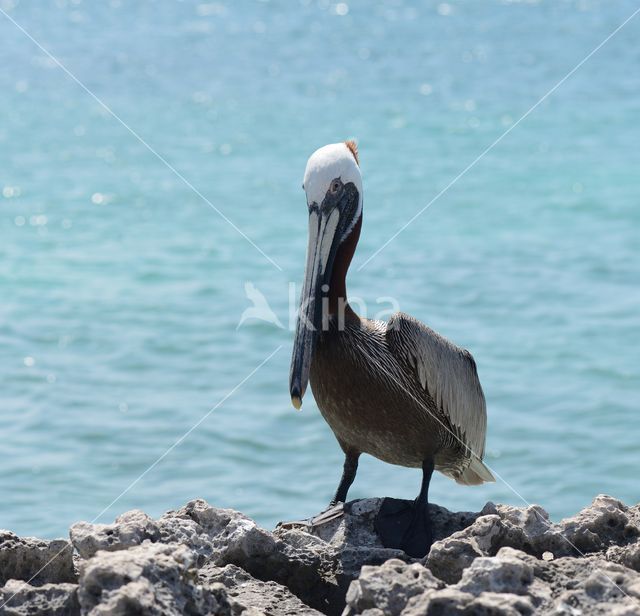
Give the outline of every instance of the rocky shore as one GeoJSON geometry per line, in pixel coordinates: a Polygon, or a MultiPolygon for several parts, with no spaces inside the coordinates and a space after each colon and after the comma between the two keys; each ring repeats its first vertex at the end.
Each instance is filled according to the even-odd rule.
{"type": "Polygon", "coordinates": [[[0,530],[0,615],[146,615],[211,614],[230,616],[343,614],[347,616],[442,615],[596,614],[621,616],[640,614],[640,505],[629,507],[609,496],[598,496],[589,507],[558,523],[552,523],[541,507],[519,508],[489,503],[479,513],[453,512],[432,505],[435,541],[427,558],[413,560],[401,551],[383,548],[375,532],[374,521],[383,499],[355,500],[345,505],[343,515],[314,529],[296,524],[267,531],[239,512],[214,507],[198,499],[155,520],[140,511],[126,512],[110,525],[79,523],[70,528],[70,540],[43,541],[0,530]]]}

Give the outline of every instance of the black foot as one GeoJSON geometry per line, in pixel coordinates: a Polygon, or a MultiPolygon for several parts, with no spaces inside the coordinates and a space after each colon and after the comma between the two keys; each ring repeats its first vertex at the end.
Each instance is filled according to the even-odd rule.
{"type": "Polygon", "coordinates": [[[323,525],[343,516],[344,510],[344,504],[340,502],[336,504],[330,504],[325,510],[314,516],[303,520],[283,522],[278,523],[277,528],[282,528],[287,529],[297,527],[303,527],[309,530],[323,525]]]}
{"type": "Polygon", "coordinates": [[[384,547],[402,550],[413,558],[421,558],[427,555],[432,543],[432,531],[427,506],[404,500],[385,498],[381,506],[374,523],[375,529],[384,547]]]}

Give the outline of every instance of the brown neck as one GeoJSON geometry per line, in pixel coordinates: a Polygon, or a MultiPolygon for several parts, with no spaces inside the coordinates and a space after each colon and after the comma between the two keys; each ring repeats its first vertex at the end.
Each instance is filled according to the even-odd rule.
{"type": "Polygon", "coordinates": [[[329,312],[332,316],[338,314],[339,306],[347,306],[346,279],[346,275],[357,245],[360,234],[362,223],[362,212],[349,235],[340,245],[336,253],[328,294],[329,300],[329,312]]]}

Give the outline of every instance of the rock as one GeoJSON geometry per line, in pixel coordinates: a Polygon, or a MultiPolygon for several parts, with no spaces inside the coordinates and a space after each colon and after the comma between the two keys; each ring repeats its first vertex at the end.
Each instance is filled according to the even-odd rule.
{"type": "MultiPolygon", "coordinates": [[[[509,547],[502,547],[494,557],[478,557],[464,572],[459,583],[440,589],[427,589],[410,597],[401,611],[392,613],[411,616],[438,614],[479,614],[513,616],[520,614],[565,615],[584,614],[640,614],[640,574],[623,566],[595,557],[582,558],[564,557],[548,562],[509,547]]],[[[352,584],[347,598],[348,604],[344,614],[387,614],[388,597],[399,592],[388,585],[386,593],[380,593],[366,604],[358,604],[356,600],[362,586],[360,579],[352,584]]],[[[370,570],[363,571],[360,578],[382,577],[385,565],[370,570]]]]}
{"type": "Polygon", "coordinates": [[[407,565],[399,561],[390,561],[379,567],[364,568],[358,580],[352,584],[349,590],[345,615],[370,614],[370,610],[395,616],[407,616],[422,614],[532,614],[541,601],[538,596],[527,596],[530,586],[534,583],[533,566],[519,558],[528,556],[506,547],[495,557],[480,557],[465,571],[461,583],[443,589],[444,584],[420,564],[407,565]]]}
{"type": "Polygon", "coordinates": [[[170,616],[184,614],[206,614],[213,613],[223,616],[231,616],[232,612],[224,587],[216,585],[205,588],[198,584],[195,566],[197,559],[196,554],[185,546],[170,544],[153,544],[149,542],[124,550],[112,552],[100,551],[89,560],[81,564],[79,598],[83,613],[95,616],[103,615],[154,614],[170,616]]]}
{"type": "MultiPolygon", "coordinates": [[[[191,502],[176,512],[170,512],[161,518],[162,523],[169,525],[172,520],[193,520],[205,533],[205,541],[211,541],[211,559],[215,562],[220,564],[250,562],[254,561],[261,562],[270,559],[277,551],[278,546],[273,534],[259,527],[253,520],[233,510],[223,509],[212,507],[202,500],[191,502]]],[[[197,545],[195,550],[201,553],[206,553],[207,549],[199,550],[197,545]]]]}
{"type": "Polygon", "coordinates": [[[534,505],[524,508],[488,503],[471,524],[434,544],[424,562],[434,574],[447,583],[458,583],[463,572],[474,559],[480,556],[494,556],[501,547],[509,546],[540,558],[550,559],[565,556],[580,556],[605,550],[611,546],[610,557],[614,560],[635,568],[640,568],[640,548],[636,547],[640,529],[640,508],[629,508],[619,501],[607,496],[599,495],[591,505],[574,516],[553,525],[544,509],[534,505]]]}
{"type": "MultiPolygon", "coordinates": [[[[202,500],[193,501],[177,511],[171,511],[154,521],[138,510],[121,515],[112,525],[79,523],[73,526],[70,533],[72,542],[83,558],[90,558],[99,550],[126,550],[145,541],[186,545],[197,555],[199,568],[206,562],[221,567],[231,564],[241,567],[258,580],[273,581],[287,587],[306,604],[327,613],[341,613],[349,583],[357,578],[363,565],[380,564],[393,557],[408,558],[402,551],[383,548],[372,526],[382,498],[350,502],[345,508],[344,515],[309,532],[309,527],[299,523],[270,533],[239,512],[212,507],[202,500]]],[[[444,513],[439,513],[444,525],[451,522],[444,513]]]]}
{"type": "Polygon", "coordinates": [[[78,581],[75,574],[70,543],[64,540],[55,540],[49,541],[32,538],[21,538],[9,531],[0,530],[0,585],[4,584],[10,579],[15,579],[27,581],[34,585],[39,585],[47,583],[74,583],[78,581]]]}
{"type": "Polygon", "coordinates": [[[526,616],[536,613],[533,605],[528,597],[505,593],[495,593],[485,592],[477,597],[460,591],[452,587],[423,595],[413,604],[407,607],[402,616],[490,616],[526,616]]]}
{"type": "Polygon", "coordinates": [[[600,551],[611,545],[617,545],[626,544],[637,539],[640,534],[637,517],[629,514],[629,509],[621,501],[605,495],[599,495],[594,500],[591,505],[579,512],[576,516],[563,520],[557,525],[560,533],[578,554],[600,551]]]}
{"type": "Polygon", "coordinates": [[[45,584],[39,587],[35,587],[23,581],[11,579],[0,590],[0,613],[4,616],[79,616],[80,610],[77,594],[77,585],[69,583],[53,584],[45,584]]]}
{"type": "Polygon", "coordinates": [[[465,607],[464,613],[469,615],[506,616],[527,616],[536,612],[531,600],[529,597],[524,597],[516,594],[506,593],[484,592],[467,603],[465,607]]]}
{"type": "Polygon", "coordinates": [[[624,565],[624,566],[634,570],[640,572],[640,541],[633,544],[625,546],[613,546],[607,549],[606,554],[606,559],[610,561],[624,565]]]}
{"type": "Polygon", "coordinates": [[[321,616],[321,612],[311,608],[305,604],[285,587],[272,581],[265,582],[254,578],[244,570],[234,565],[228,565],[223,568],[206,565],[199,572],[199,578],[202,584],[206,586],[217,583],[223,585],[226,590],[234,613],[246,614],[246,610],[253,609],[262,614],[269,616],[321,616]]]}
{"type": "Polygon", "coordinates": [[[505,527],[499,515],[485,515],[479,517],[467,528],[441,540],[434,543],[424,562],[435,575],[447,583],[455,583],[459,581],[463,572],[478,557],[495,554],[506,533],[505,527]]]}
{"type": "Polygon", "coordinates": [[[253,574],[265,580],[271,567],[278,567],[279,575],[271,578],[287,586],[307,604],[327,614],[340,614],[343,608],[349,584],[358,577],[363,566],[381,564],[392,558],[410,560],[402,551],[383,547],[374,529],[374,522],[383,499],[367,499],[344,504],[342,515],[322,525],[312,528],[301,524],[286,528],[279,528],[273,533],[279,540],[279,548],[263,570],[252,569],[252,565],[247,565],[253,574]]]}
{"type": "Polygon", "coordinates": [[[577,613],[601,615],[617,614],[640,615],[640,597],[636,590],[640,588],[640,574],[614,563],[610,563],[597,557],[587,558],[562,558],[555,562],[556,570],[550,585],[553,591],[553,604],[545,613],[552,614],[554,609],[559,613],[577,613]],[[569,605],[574,611],[560,611],[569,605]]]}
{"type": "Polygon", "coordinates": [[[98,550],[112,551],[124,549],[141,544],[145,540],[160,541],[160,531],[158,525],[147,515],[143,511],[133,510],[120,515],[113,524],[92,524],[85,522],[80,522],[73,525],[70,530],[70,536],[71,542],[82,558],[87,559],[94,555],[98,550]]]}
{"type": "Polygon", "coordinates": [[[203,500],[199,499],[190,502],[179,510],[168,512],[155,521],[141,511],[135,510],[119,516],[113,524],[90,524],[83,521],[72,526],[70,533],[72,543],[84,559],[90,558],[99,550],[114,551],[127,549],[146,541],[186,545],[197,554],[199,565],[210,559],[220,563],[266,557],[275,550],[276,542],[272,534],[261,528],[251,519],[236,511],[212,507],[203,500]]]}
{"type": "Polygon", "coordinates": [[[411,599],[424,593],[445,586],[429,570],[419,563],[408,564],[398,559],[392,559],[377,567],[367,566],[363,567],[358,579],[352,583],[346,597],[347,606],[344,612],[344,616],[350,616],[354,614],[360,614],[372,609],[380,610],[382,614],[393,616],[400,615],[411,599]]]}
{"type": "Polygon", "coordinates": [[[0,533],[0,574],[5,585],[0,592],[4,600],[17,593],[0,614],[133,614],[218,614],[222,616],[267,616],[335,614],[377,616],[462,615],[512,616],[525,614],[560,615],[595,614],[640,615],[640,505],[629,507],[612,497],[600,496],[576,515],[554,524],[540,506],[518,507],[489,503],[479,512],[454,513],[430,504],[435,543],[424,560],[410,559],[404,552],[383,547],[375,531],[375,521],[382,503],[402,510],[409,502],[392,499],[357,500],[321,515],[322,524],[288,523],[270,533],[239,512],[213,507],[198,499],[155,520],[138,510],[120,515],[113,524],[77,523],[69,532],[76,551],[81,578],[76,581],[69,543],[22,539],[8,532],[0,533]],[[31,587],[7,579],[33,579],[31,587]],[[61,549],[60,556],[47,563],[61,549]]]}
{"type": "MultiPolygon", "coordinates": [[[[305,603],[321,610],[334,605],[341,611],[348,584],[360,571],[352,572],[350,579],[341,586],[336,578],[335,565],[338,560],[337,550],[328,549],[326,541],[297,529],[291,529],[280,534],[269,532],[261,528],[251,519],[238,512],[209,506],[205,501],[197,500],[174,512],[168,512],[157,521],[164,541],[172,540],[189,545],[199,556],[199,566],[205,561],[220,568],[230,564],[242,568],[252,576],[262,581],[272,581],[287,587],[305,603]]],[[[339,555],[348,560],[350,556],[346,551],[339,555]]]]}
{"type": "Polygon", "coordinates": [[[453,587],[450,587],[439,590],[425,593],[410,600],[406,608],[402,613],[402,616],[422,616],[427,614],[431,615],[448,616],[456,616],[466,613],[463,608],[473,601],[474,597],[453,587]]]}
{"type": "Polygon", "coordinates": [[[477,557],[463,573],[461,581],[457,585],[458,589],[476,596],[483,592],[526,594],[534,578],[533,567],[521,559],[517,551],[510,548],[503,548],[496,557],[477,557]]]}

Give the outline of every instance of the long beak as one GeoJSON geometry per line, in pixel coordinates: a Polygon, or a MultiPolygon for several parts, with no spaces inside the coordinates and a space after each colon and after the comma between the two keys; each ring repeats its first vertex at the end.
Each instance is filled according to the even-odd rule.
{"type": "Polygon", "coordinates": [[[323,213],[319,207],[315,206],[310,210],[308,245],[303,287],[297,324],[290,371],[290,393],[293,406],[300,409],[309,378],[311,360],[315,342],[322,325],[322,286],[329,283],[338,242],[337,235],[340,213],[337,207],[323,213]]]}

